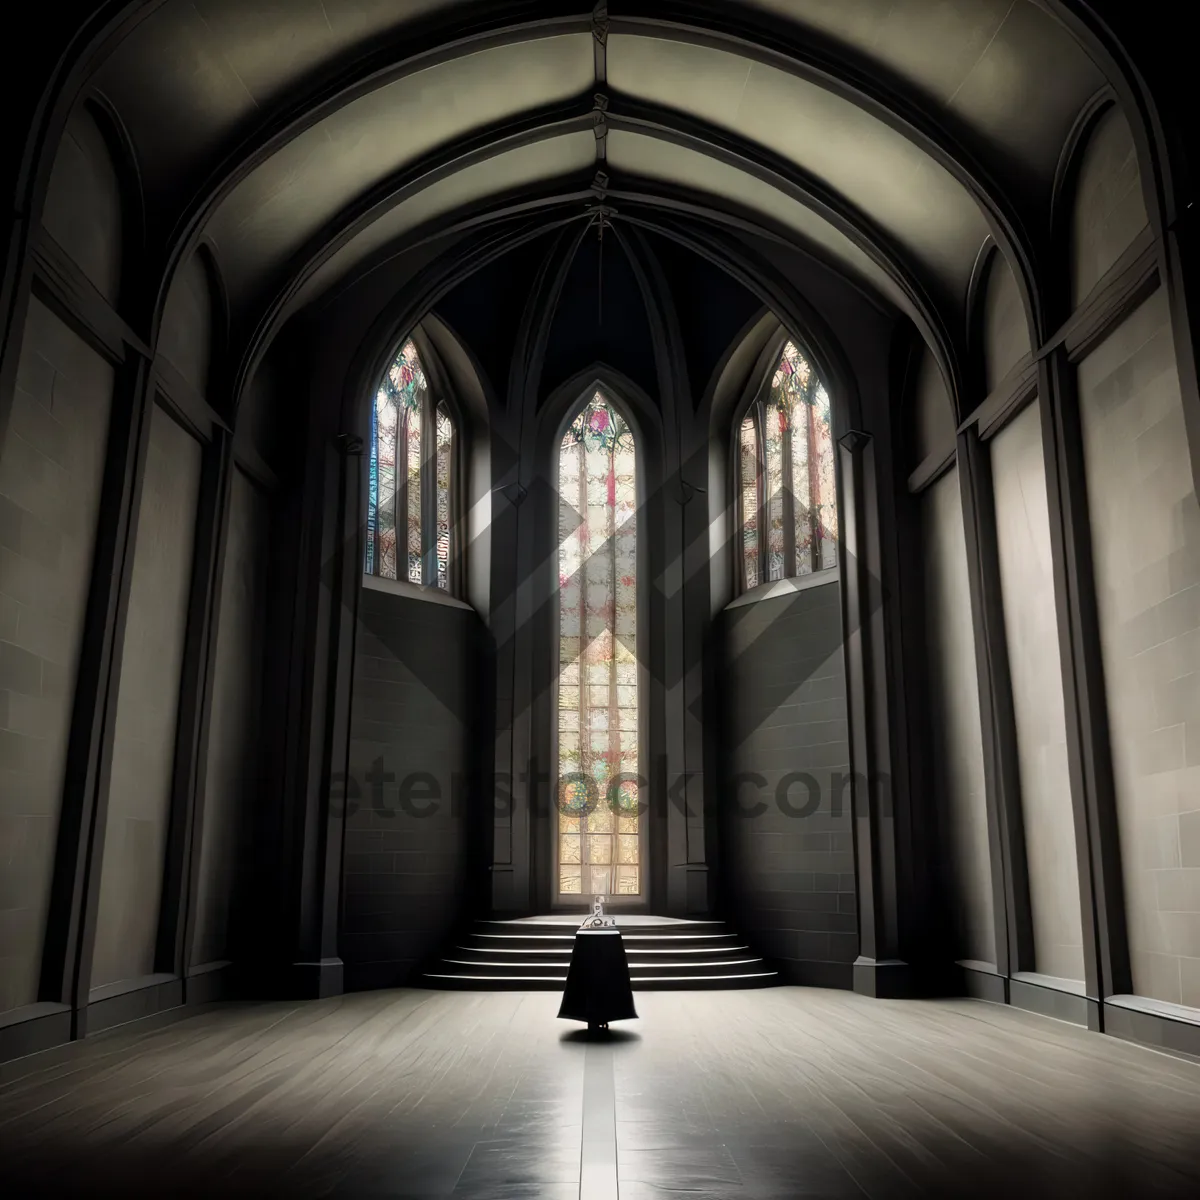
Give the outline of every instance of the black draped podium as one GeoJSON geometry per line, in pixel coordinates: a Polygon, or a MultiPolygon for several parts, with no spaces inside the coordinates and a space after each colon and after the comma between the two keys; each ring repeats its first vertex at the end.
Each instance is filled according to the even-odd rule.
{"type": "Polygon", "coordinates": [[[620,931],[615,929],[577,930],[563,998],[558,1017],[582,1021],[592,1027],[616,1020],[636,1018],[627,960],[620,931]]]}

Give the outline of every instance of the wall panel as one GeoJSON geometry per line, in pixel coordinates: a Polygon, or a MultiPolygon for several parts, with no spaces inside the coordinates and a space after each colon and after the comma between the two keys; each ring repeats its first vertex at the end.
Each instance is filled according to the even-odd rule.
{"type": "MultiPolygon", "coordinates": [[[[339,944],[348,990],[403,984],[426,957],[438,949],[463,913],[467,898],[468,786],[472,766],[475,693],[472,683],[477,616],[472,610],[413,598],[388,590],[365,585],[361,595],[352,697],[349,793],[344,840],[343,912],[339,944]]],[[[475,819],[488,821],[490,812],[475,819]]]]}
{"type": "Polygon", "coordinates": [[[915,467],[936,451],[948,451],[955,445],[956,423],[949,393],[932,351],[925,345],[920,359],[914,395],[915,423],[914,433],[915,451],[911,465],[915,467]]]}
{"type": "Polygon", "coordinates": [[[839,584],[833,581],[792,594],[728,608],[723,615],[720,634],[725,656],[724,716],[729,742],[722,822],[727,880],[737,932],[793,979],[849,986],[851,965],[858,953],[851,801],[848,730],[839,584]]]}
{"type": "Polygon", "coordinates": [[[260,792],[265,767],[258,737],[261,706],[266,575],[270,521],[269,500],[239,471],[235,470],[232,485],[215,657],[201,840],[198,852],[196,906],[190,965],[201,965],[233,958],[232,916],[239,883],[244,875],[251,813],[260,792]]]}
{"type": "Polygon", "coordinates": [[[1101,117],[1082,152],[1076,188],[1072,237],[1072,301],[1077,307],[1148,223],[1132,132],[1123,113],[1114,105],[1101,117]]]}
{"type": "Polygon", "coordinates": [[[110,790],[103,853],[92,979],[93,989],[153,973],[171,792],[179,696],[202,456],[201,446],[157,405],[153,408],[133,563],[126,634],[121,651],[110,790]]]}
{"type": "Polygon", "coordinates": [[[213,334],[213,302],[208,274],[200,252],[196,252],[179,269],[171,284],[164,308],[158,344],[159,351],[202,396],[206,395],[213,334]]]}
{"type": "Polygon", "coordinates": [[[1016,279],[1010,264],[1001,252],[995,251],[987,272],[983,309],[984,356],[986,367],[986,389],[988,394],[994,391],[1009,372],[1031,349],[1027,320],[1016,279]]]}
{"type": "Polygon", "coordinates": [[[1200,515],[1191,468],[1167,299],[1160,289],[1131,315],[1079,367],[1079,390],[1096,583],[1134,986],[1139,995],[1200,1009],[1200,515]]]}
{"type": "Polygon", "coordinates": [[[1051,558],[1050,529],[1039,409],[1036,401],[1029,405],[990,442],[1003,606],[1017,736],[1021,794],[1034,933],[1035,971],[1076,982],[1084,979],[1078,864],[1068,768],[1061,664],[1051,558]]]}
{"type": "Polygon", "coordinates": [[[0,1012],[36,1001],[52,875],[75,683],[90,582],[114,380],[112,368],[35,298],[29,308],[8,431],[0,458],[0,1012]]]}
{"type": "Polygon", "coordinates": [[[933,754],[930,769],[951,878],[958,959],[992,964],[996,962],[994,916],[979,699],[960,484],[956,467],[922,494],[925,555],[926,642],[930,658],[929,745],[933,754]]]}
{"type": "Polygon", "coordinates": [[[100,129],[85,108],[77,107],[70,117],[54,161],[42,217],[46,229],[104,297],[114,305],[118,302],[123,244],[121,197],[118,176],[100,129]]]}

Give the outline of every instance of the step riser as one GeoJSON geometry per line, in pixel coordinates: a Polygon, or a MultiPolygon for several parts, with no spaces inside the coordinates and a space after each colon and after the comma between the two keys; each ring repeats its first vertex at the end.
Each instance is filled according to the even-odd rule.
{"type": "MultiPolygon", "coordinates": [[[[735,976],[760,973],[768,969],[760,959],[748,962],[733,964],[717,963],[681,966],[676,965],[631,967],[630,978],[636,983],[639,979],[652,976],[685,978],[695,976],[735,976]]],[[[471,963],[444,959],[438,969],[440,973],[456,975],[471,975],[501,978],[525,975],[538,975],[551,976],[565,982],[569,970],[566,964],[550,966],[523,964],[519,967],[498,966],[487,963],[471,963]]]]}
{"type": "MultiPolygon", "coordinates": [[[[681,922],[677,924],[632,925],[620,927],[634,990],[694,990],[757,988],[778,983],[777,974],[722,922],[681,922]]],[[[434,989],[560,991],[566,983],[577,926],[550,922],[481,921],[423,978],[424,985],[434,989]]]]}
{"type": "MultiPolygon", "coordinates": [[[[729,929],[721,922],[692,922],[675,924],[623,924],[618,915],[617,926],[626,934],[651,933],[656,936],[675,937],[692,937],[727,933],[729,929]]],[[[580,925],[551,922],[495,922],[481,921],[474,924],[475,931],[490,934],[530,934],[573,935],[580,925]]]]}
{"type": "MultiPolygon", "coordinates": [[[[700,941],[732,935],[732,931],[724,926],[687,927],[677,932],[665,926],[647,926],[643,925],[625,926],[618,921],[616,926],[626,938],[651,937],[657,940],[700,941]]],[[[503,938],[527,938],[534,937],[573,938],[579,927],[563,925],[539,925],[523,924],[518,926],[472,926],[472,933],[479,936],[503,938]]]]}
{"type": "MultiPolygon", "coordinates": [[[[422,982],[423,986],[436,990],[490,991],[523,991],[562,994],[562,983],[556,980],[548,981],[513,980],[501,978],[480,980],[453,977],[426,976],[422,982]]],[[[773,973],[769,976],[761,979],[705,979],[682,982],[673,980],[632,982],[633,992],[667,990],[747,990],[778,985],[778,976],[773,973]]]]}
{"type": "MultiPolygon", "coordinates": [[[[718,939],[678,943],[671,940],[663,941],[622,934],[627,952],[639,950],[675,953],[682,951],[690,955],[705,952],[718,952],[740,949],[745,943],[732,935],[718,939]]],[[[558,951],[570,955],[575,938],[549,939],[526,938],[514,939],[494,939],[485,935],[464,937],[462,944],[473,949],[493,950],[505,953],[529,951],[558,951]]]]}
{"type": "MultiPolygon", "coordinates": [[[[509,962],[564,963],[569,962],[571,957],[570,948],[550,952],[539,950],[511,951],[470,945],[459,945],[448,952],[448,956],[483,961],[509,962]]],[[[649,951],[640,951],[626,947],[626,957],[631,965],[661,962],[675,962],[700,963],[730,961],[756,957],[746,946],[734,948],[694,953],[682,953],[668,949],[649,951]]]]}

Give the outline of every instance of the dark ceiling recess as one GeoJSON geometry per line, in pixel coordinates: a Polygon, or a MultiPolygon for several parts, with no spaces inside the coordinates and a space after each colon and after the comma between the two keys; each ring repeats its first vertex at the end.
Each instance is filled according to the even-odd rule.
{"type": "Polygon", "coordinates": [[[669,237],[649,233],[647,241],[669,284],[676,312],[695,405],[699,405],[719,361],[738,333],[762,306],[759,300],[726,272],[669,237]]]}
{"type": "Polygon", "coordinates": [[[521,245],[472,274],[444,297],[434,310],[472,349],[496,396],[504,402],[512,352],[532,284],[539,267],[558,235],[552,232],[521,245]]]}
{"type": "Polygon", "coordinates": [[[611,227],[605,230],[602,244],[595,226],[586,233],[569,268],[552,322],[542,376],[542,399],[577,372],[598,361],[619,370],[645,390],[657,403],[658,391],[653,338],[641,291],[621,240],[611,227]]]}

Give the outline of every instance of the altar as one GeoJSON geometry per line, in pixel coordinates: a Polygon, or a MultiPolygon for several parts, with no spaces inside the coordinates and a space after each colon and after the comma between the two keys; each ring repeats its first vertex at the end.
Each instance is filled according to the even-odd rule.
{"type": "Polygon", "coordinates": [[[585,1022],[590,1030],[605,1029],[612,1020],[636,1019],[629,970],[622,936],[613,919],[603,915],[602,901],[597,901],[592,914],[576,932],[565,988],[558,1017],[585,1022]]]}

